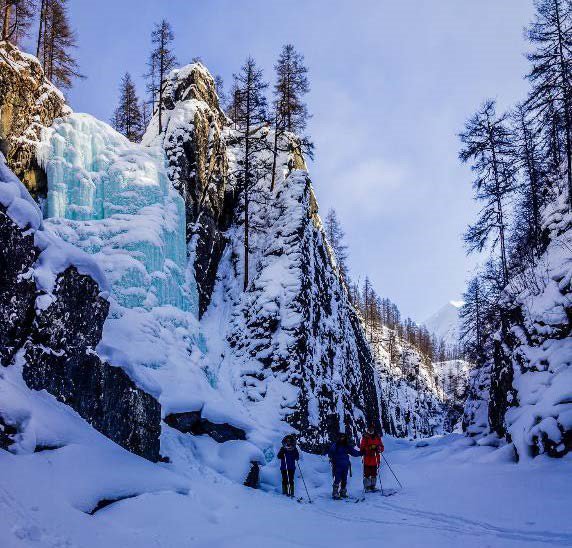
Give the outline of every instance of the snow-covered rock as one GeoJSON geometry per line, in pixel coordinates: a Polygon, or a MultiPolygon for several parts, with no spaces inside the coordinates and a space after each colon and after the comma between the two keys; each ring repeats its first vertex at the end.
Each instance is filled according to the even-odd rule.
{"type": "MultiPolygon", "coordinates": [[[[102,361],[95,352],[109,308],[107,284],[103,271],[93,258],[61,240],[44,227],[39,208],[23,185],[8,168],[0,155],[0,292],[0,357],[2,365],[23,368],[23,378],[29,387],[38,390],[45,390],[74,409],[94,427],[119,444],[151,460],[159,458],[159,438],[160,408],[153,398],[135,386],[125,372],[102,361]]],[[[15,429],[9,418],[4,423],[15,429]]]]}
{"type": "Polygon", "coordinates": [[[469,434],[487,437],[492,434],[512,443],[520,460],[543,454],[559,458],[572,450],[572,217],[566,199],[567,193],[564,187],[548,205],[543,213],[544,226],[549,242],[537,264],[514,276],[505,291],[501,305],[504,310],[505,326],[499,330],[491,344],[492,360],[481,365],[472,376],[471,388],[465,411],[464,426],[469,434]]]}
{"type": "Polygon", "coordinates": [[[191,260],[198,288],[200,316],[204,313],[210,301],[219,262],[227,242],[224,233],[229,228],[236,200],[236,191],[229,183],[226,147],[223,131],[229,121],[220,108],[214,80],[206,68],[201,63],[195,63],[182,68],[174,70],[168,79],[164,93],[165,108],[162,114],[163,132],[159,133],[158,115],[153,118],[143,140],[144,144],[163,148],[167,157],[168,175],[174,187],[184,199],[186,215],[187,239],[191,244],[191,260]]]}

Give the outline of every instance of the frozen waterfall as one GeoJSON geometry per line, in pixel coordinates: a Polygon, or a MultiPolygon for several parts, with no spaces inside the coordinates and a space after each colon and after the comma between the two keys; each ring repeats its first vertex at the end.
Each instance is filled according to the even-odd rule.
{"type": "Polygon", "coordinates": [[[86,114],[74,114],[55,121],[51,128],[44,130],[43,142],[38,154],[48,178],[47,225],[65,240],[96,256],[105,270],[112,287],[113,295],[119,305],[128,308],[142,307],[148,309],[163,305],[172,305],[182,310],[197,313],[198,301],[194,279],[187,269],[187,255],[184,200],[172,187],[166,175],[164,153],[161,149],[146,147],[129,141],[106,124],[86,114]]]}

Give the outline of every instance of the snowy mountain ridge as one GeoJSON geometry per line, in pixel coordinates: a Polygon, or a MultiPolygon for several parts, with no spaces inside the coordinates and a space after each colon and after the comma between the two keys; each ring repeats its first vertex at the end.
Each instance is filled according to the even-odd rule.
{"type": "Polygon", "coordinates": [[[464,303],[461,301],[450,301],[422,323],[424,324],[431,333],[435,334],[436,337],[445,341],[446,345],[451,348],[459,347],[460,342],[460,321],[459,312],[464,303]]]}

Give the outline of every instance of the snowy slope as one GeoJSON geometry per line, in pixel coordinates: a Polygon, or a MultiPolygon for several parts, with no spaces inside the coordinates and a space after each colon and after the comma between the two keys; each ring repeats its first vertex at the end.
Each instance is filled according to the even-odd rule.
{"type": "Polygon", "coordinates": [[[459,311],[463,303],[460,301],[450,301],[422,323],[432,333],[439,339],[443,339],[449,348],[453,348],[459,345],[460,331],[460,322],[459,311]]]}
{"type": "Polygon", "coordinates": [[[548,243],[544,253],[537,259],[536,264],[513,276],[503,294],[501,303],[506,319],[506,328],[500,327],[493,338],[488,360],[471,375],[470,391],[465,410],[464,425],[469,434],[494,444],[510,442],[514,448],[515,459],[526,460],[542,454],[560,457],[572,451],[572,343],[570,310],[572,306],[572,216],[567,201],[567,190],[563,187],[543,210],[543,224],[548,243]]]}
{"type": "MultiPolygon", "coordinates": [[[[191,458],[176,464],[152,464],[116,446],[91,428],[68,408],[45,393],[33,393],[22,383],[17,366],[0,374],[0,409],[25,427],[12,452],[0,451],[0,543],[6,548],[71,546],[85,548],[108,546],[171,548],[177,546],[214,546],[234,548],[258,546],[292,547],[297,546],[328,547],[334,545],[374,547],[382,542],[392,546],[459,547],[535,547],[572,544],[572,529],[568,514],[572,498],[568,483],[571,460],[540,459],[533,464],[517,466],[506,461],[502,449],[480,446],[458,435],[412,443],[386,438],[388,460],[405,488],[387,499],[373,493],[361,504],[332,501],[329,497],[330,485],[329,465],[325,457],[303,454],[302,467],[313,504],[298,504],[277,494],[279,473],[276,466],[268,467],[263,479],[263,490],[255,491],[236,484],[191,458]]],[[[361,492],[361,465],[356,458],[348,489],[353,496],[361,492]]],[[[398,488],[388,468],[382,467],[381,479],[384,489],[398,488]]],[[[190,449],[173,440],[181,457],[190,449]]],[[[299,475],[296,494],[306,496],[299,475]]]]}

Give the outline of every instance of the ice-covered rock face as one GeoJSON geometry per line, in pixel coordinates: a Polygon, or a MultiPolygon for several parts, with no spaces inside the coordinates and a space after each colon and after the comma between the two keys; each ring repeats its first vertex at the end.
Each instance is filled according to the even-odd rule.
{"type": "Polygon", "coordinates": [[[154,117],[143,140],[144,144],[161,146],[165,151],[168,163],[168,173],[174,187],[179,191],[185,202],[187,230],[187,239],[191,244],[191,259],[199,292],[199,311],[201,315],[209,304],[219,262],[226,244],[224,232],[229,228],[236,200],[234,188],[229,183],[224,126],[229,122],[220,108],[213,78],[202,64],[196,63],[172,72],[168,79],[165,91],[165,109],[162,116],[163,134],[158,134],[158,115],[154,117]]]}
{"type": "Polygon", "coordinates": [[[127,308],[144,307],[148,309],[165,304],[196,313],[198,304],[194,279],[186,276],[187,254],[185,211],[183,199],[172,187],[164,168],[164,155],[161,149],[144,147],[130,142],[107,125],[86,114],[74,114],[55,121],[52,127],[44,130],[39,156],[48,178],[47,225],[62,238],[94,255],[105,270],[112,286],[113,295],[119,304],[127,308]]]}
{"type": "Polygon", "coordinates": [[[36,161],[36,146],[39,141],[42,128],[50,125],[55,118],[69,112],[63,94],[46,79],[41,65],[35,57],[21,52],[9,43],[5,41],[0,43],[0,150],[5,156],[10,167],[23,182],[35,198],[45,198],[46,184],[44,175],[36,161]]]}

